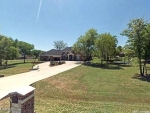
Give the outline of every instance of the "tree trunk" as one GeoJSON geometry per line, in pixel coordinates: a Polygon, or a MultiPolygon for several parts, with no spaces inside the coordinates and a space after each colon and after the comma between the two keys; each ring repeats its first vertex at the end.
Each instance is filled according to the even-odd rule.
{"type": "Polygon", "coordinates": [[[141,48],[142,50],[141,45],[141,39],[139,33],[137,35],[138,40],[138,44],[137,48],[138,54],[139,63],[140,73],[141,76],[145,76],[144,75],[142,71],[142,61],[141,63],[142,56],[142,52],[141,48]]]}
{"type": "Polygon", "coordinates": [[[141,53],[140,49],[138,50],[139,56],[138,55],[139,62],[140,74],[141,76],[145,76],[144,75],[142,71],[142,67],[141,58],[141,53]]]}
{"type": "Polygon", "coordinates": [[[101,56],[101,67],[103,63],[102,58],[101,56]]]}
{"type": "Polygon", "coordinates": [[[25,53],[24,55],[24,64],[25,62],[25,53]]]}
{"type": "Polygon", "coordinates": [[[139,62],[140,74],[142,76],[144,76],[142,70],[142,66],[141,59],[140,57],[139,62]]]}
{"type": "Polygon", "coordinates": [[[2,66],[2,59],[0,62],[0,66],[2,66]]]}
{"type": "Polygon", "coordinates": [[[36,59],[35,57],[32,67],[32,69],[33,69],[36,59]]]}
{"type": "Polygon", "coordinates": [[[8,60],[7,59],[5,63],[7,67],[8,64],[8,60]]]}
{"type": "Polygon", "coordinates": [[[143,76],[145,73],[145,68],[146,70],[146,75],[147,73],[146,65],[147,61],[147,59],[146,57],[144,62],[143,69],[143,76]]]}

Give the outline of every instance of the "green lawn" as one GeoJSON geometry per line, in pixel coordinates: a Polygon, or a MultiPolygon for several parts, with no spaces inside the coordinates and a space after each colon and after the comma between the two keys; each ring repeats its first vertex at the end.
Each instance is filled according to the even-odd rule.
{"type": "Polygon", "coordinates": [[[26,63],[22,63],[24,62],[23,59],[21,60],[9,60],[8,62],[8,66],[7,67],[5,66],[0,67],[0,74],[5,74],[3,75],[8,76],[21,73],[29,71],[29,70],[32,66],[31,62],[35,61],[33,60],[35,59],[33,59],[28,60],[27,58],[26,63]]]}
{"type": "Polygon", "coordinates": [[[95,67],[82,65],[78,67],[49,78],[36,83],[33,85],[36,89],[35,96],[35,110],[39,113],[49,113],[54,112],[59,113],[57,112],[70,113],[101,113],[99,112],[106,113],[130,113],[135,112],[139,113],[144,112],[150,112],[150,86],[149,82],[144,81],[137,79],[132,78],[134,74],[138,72],[138,67],[133,66],[131,67],[123,67],[120,69],[115,68],[111,69],[102,69],[99,67],[95,67]]]}
{"type": "MultiPolygon", "coordinates": [[[[134,65],[130,67],[124,67],[118,68],[116,65],[113,69],[114,65],[107,69],[101,68],[97,65],[89,66],[83,65],[49,78],[40,81],[32,85],[36,88],[35,93],[35,109],[37,113],[61,113],[59,112],[66,113],[150,113],[150,83],[139,79],[134,79],[133,77],[138,71],[138,67],[134,65]]],[[[1,106],[5,106],[10,102],[3,100],[1,106]]],[[[95,63],[100,60],[95,59],[95,63]]]]}

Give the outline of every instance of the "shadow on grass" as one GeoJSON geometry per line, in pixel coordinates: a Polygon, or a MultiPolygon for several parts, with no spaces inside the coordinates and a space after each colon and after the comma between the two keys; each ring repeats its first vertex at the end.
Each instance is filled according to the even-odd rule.
{"type": "Polygon", "coordinates": [[[132,67],[132,65],[124,64],[122,64],[121,67],[132,67]]]}
{"type": "MultiPolygon", "coordinates": [[[[24,62],[17,62],[19,63],[14,63],[8,65],[15,65],[24,64],[24,62]]],[[[28,62],[27,62],[25,63],[30,63],[28,62]]]]}
{"type": "Polygon", "coordinates": [[[150,82],[150,74],[149,74],[145,76],[141,76],[141,75],[136,73],[132,78],[134,79],[138,79],[138,80],[150,82]]]}
{"type": "Polygon", "coordinates": [[[0,70],[3,70],[16,67],[15,65],[9,65],[5,66],[0,66],[0,70]]]}
{"type": "MultiPolygon", "coordinates": [[[[8,64],[7,66],[5,65],[0,66],[0,70],[3,70],[11,68],[17,67],[17,65],[22,64],[24,64],[23,62],[20,62],[16,63],[8,64]]],[[[28,62],[24,63],[27,64],[32,62],[28,62]]]]}
{"type": "Polygon", "coordinates": [[[114,65],[110,65],[98,63],[84,63],[83,65],[87,66],[91,66],[92,67],[106,69],[111,69],[113,70],[124,69],[120,67],[122,66],[114,65]]]}

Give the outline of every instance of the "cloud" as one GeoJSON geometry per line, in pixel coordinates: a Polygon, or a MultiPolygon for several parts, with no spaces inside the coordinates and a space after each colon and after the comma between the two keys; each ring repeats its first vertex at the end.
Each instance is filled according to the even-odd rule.
{"type": "Polygon", "coordinates": [[[44,0],[40,0],[38,11],[37,15],[36,24],[38,21],[39,17],[41,8],[42,2],[44,0]]]}

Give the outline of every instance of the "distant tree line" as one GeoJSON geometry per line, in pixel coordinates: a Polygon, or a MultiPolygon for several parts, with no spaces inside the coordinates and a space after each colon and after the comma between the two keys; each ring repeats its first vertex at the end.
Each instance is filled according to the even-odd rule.
{"type": "Polygon", "coordinates": [[[5,61],[6,66],[8,62],[8,60],[11,60],[19,58],[19,57],[21,54],[24,58],[24,64],[25,62],[25,58],[26,60],[25,56],[27,55],[31,55],[35,57],[36,58],[38,57],[41,52],[41,50],[38,50],[34,49],[34,45],[26,42],[20,41],[17,39],[15,39],[15,40],[9,37],[2,35],[0,35],[0,66],[1,66],[3,61],[5,61]]]}

